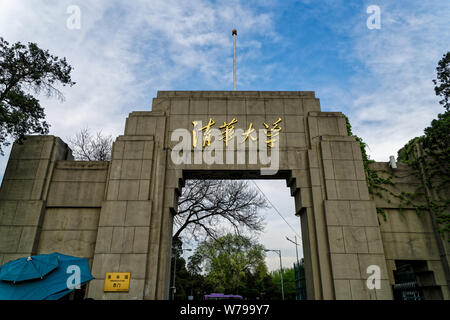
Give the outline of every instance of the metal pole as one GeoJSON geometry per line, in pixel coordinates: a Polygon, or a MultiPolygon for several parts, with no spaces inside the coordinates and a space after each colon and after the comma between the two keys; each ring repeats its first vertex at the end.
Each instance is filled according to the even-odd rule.
{"type": "Polygon", "coordinates": [[[176,254],[174,254],[174,265],[173,278],[172,295],[172,299],[174,302],[175,298],[175,292],[176,288],[175,284],[176,270],[176,254]]]}
{"type": "Polygon", "coordinates": [[[233,38],[233,88],[235,92],[236,90],[236,43],[237,31],[235,28],[232,32],[233,38]]]}
{"type": "MultiPolygon", "coordinates": [[[[176,269],[176,259],[177,257],[176,252],[176,248],[174,247],[172,247],[172,253],[174,256],[174,260],[173,277],[172,295],[172,300],[175,300],[176,286],[175,287],[176,269]]],[[[181,253],[183,253],[185,251],[192,251],[192,249],[181,249],[181,253]]]]}
{"type": "Polygon", "coordinates": [[[286,236],[286,239],[291,242],[295,244],[296,248],[296,254],[297,262],[299,265],[298,251],[298,247],[297,247],[298,245],[296,235],[295,238],[295,242],[291,240],[286,236]]]}
{"type": "Polygon", "coordinates": [[[283,272],[281,256],[281,250],[278,250],[278,252],[280,260],[280,268],[281,282],[282,296],[282,300],[284,300],[284,289],[283,272]]]}
{"type": "Polygon", "coordinates": [[[265,249],[263,250],[267,252],[271,251],[275,252],[279,255],[280,261],[280,270],[281,282],[282,300],[284,300],[284,289],[283,274],[282,263],[281,254],[281,250],[271,249],[265,249]]]}

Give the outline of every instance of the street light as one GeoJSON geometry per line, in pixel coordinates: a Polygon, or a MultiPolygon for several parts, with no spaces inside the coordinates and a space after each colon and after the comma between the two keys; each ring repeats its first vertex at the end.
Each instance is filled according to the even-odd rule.
{"type": "Polygon", "coordinates": [[[272,251],[275,252],[279,255],[280,261],[280,268],[281,282],[282,300],[284,300],[284,291],[283,274],[282,264],[281,255],[281,250],[271,249],[264,249],[265,253],[266,252],[272,251]]]}
{"type": "Polygon", "coordinates": [[[300,264],[298,256],[298,245],[300,245],[301,244],[297,243],[297,238],[295,235],[295,241],[294,241],[290,239],[286,236],[286,240],[287,240],[292,243],[295,244],[296,248],[297,265],[294,264],[295,277],[296,289],[296,299],[300,299],[300,295],[299,286],[300,286],[299,281],[300,281],[297,276],[298,273],[299,275],[300,269],[300,264]]]}
{"type": "MultiPolygon", "coordinates": [[[[173,252],[174,263],[173,274],[173,283],[171,288],[172,290],[172,300],[175,300],[176,286],[175,287],[176,270],[176,251],[178,250],[177,248],[173,247],[172,246],[172,250],[175,251],[175,252],[173,252]]],[[[192,249],[179,249],[181,252],[186,251],[192,251],[192,249]]]]}
{"type": "Polygon", "coordinates": [[[286,240],[290,241],[291,243],[295,244],[296,248],[296,254],[297,260],[297,264],[299,264],[298,252],[298,248],[297,246],[301,244],[297,243],[297,238],[295,235],[295,241],[294,241],[290,239],[286,236],[286,240]]]}

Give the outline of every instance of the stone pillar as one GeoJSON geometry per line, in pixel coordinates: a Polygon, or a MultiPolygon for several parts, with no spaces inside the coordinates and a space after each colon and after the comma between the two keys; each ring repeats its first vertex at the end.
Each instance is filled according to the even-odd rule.
{"type": "Polygon", "coordinates": [[[336,299],[362,300],[369,299],[379,300],[392,299],[392,292],[389,281],[380,230],[374,201],[369,196],[359,143],[353,137],[337,136],[322,136],[320,140],[320,146],[326,193],[324,207],[326,226],[334,289],[336,299]],[[368,273],[368,266],[377,266],[381,272],[381,289],[372,290],[367,287],[367,279],[373,272],[368,273]]]}
{"type": "Polygon", "coordinates": [[[347,134],[345,118],[340,112],[317,112],[313,111],[308,113],[307,122],[309,141],[309,148],[307,153],[309,180],[308,190],[304,190],[301,195],[303,208],[301,212],[302,224],[302,234],[308,237],[304,239],[305,255],[305,271],[310,278],[307,283],[309,299],[392,299],[392,296],[375,205],[369,196],[359,143],[347,134]],[[370,264],[378,266],[381,271],[381,290],[369,290],[366,283],[368,277],[367,268],[370,264]]]}
{"type": "Polygon", "coordinates": [[[22,257],[36,254],[49,186],[54,167],[57,160],[72,159],[71,151],[61,139],[53,136],[27,136],[22,144],[14,143],[3,179],[0,191],[0,264],[22,257]]]}
{"type": "Polygon", "coordinates": [[[97,239],[93,263],[92,272],[95,278],[91,283],[88,292],[88,296],[97,299],[168,299],[168,288],[166,284],[167,263],[170,259],[170,253],[167,252],[170,247],[171,226],[170,215],[166,214],[164,207],[164,193],[166,165],[166,151],[163,147],[166,118],[164,112],[133,112],[128,116],[124,136],[121,136],[114,142],[105,196],[100,215],[97,239]],[[106,272],[131,272],[130,292],[117,293],[103,292],[105,276],[106,272]]]}

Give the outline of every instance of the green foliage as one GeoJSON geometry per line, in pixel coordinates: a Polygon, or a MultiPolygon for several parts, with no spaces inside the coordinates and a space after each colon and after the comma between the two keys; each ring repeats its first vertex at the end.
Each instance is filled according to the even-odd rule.
{"type": "MultiPolygon", "coordinates": [[[[176,271],[176,287],[175,300],[187,300],[189,296],[193,296],[195,300],[202,300],[204,294],[212,292],[212,289],[206,281],[204,276],[200,274],[194,274],[189,272],[186,267],[186,263],[185,259],[181,256],[177,254],[176,271]]],[[[173,283],[173,269],[171,274],[170,287],[173,283]]]]}
{"type": "MultiPolygon", "coordinates": [[[[450,204],[450,125],[450,51],[438,62],[437,73],[437,80],[433,80],[436,94],[444,97],[440,102],[446,110],[444,114],[439,114],[437,119],[433,120],[430,126],[424,130],[425,135],[411,140],[398,152],[398,161],[408,164],[413,169],[413,173],[419,181],[425,178],[425,185],[420,184],[413,194],[403,192],[396,194],[384,186],[393,185],[391,172],[381,171],[389,176],[385,179],[379,175],[380,171],[372,170],[369,165],[371,161],[366,152],[366,145],[361,138],[352,134],[351,126],[346,116],[346,120],[348,135],[356,138],[360,145],[369,193],[382,199],[384,191],[399,200],[398,206],[401,212],[404,206],[414,207],[417,213],[433,210],[436,216],[436,220],[441,227],[440,232],[450,231],[450,216],[449,212],[450,204]],[[419,196],[426,196],[427,205],[419,204],[416,201],[419,196]],[[430,190],[432,195],[427,194],[426,187],[430,190]]],[[[384,208],[377,208],[377,212],[386,220],[386,214],[384,208]]]]}
{"type": "Polygon", "coordinates": [[[450,111],[450,52],[447,52],[443,57],[438,63],[437,69],[437,79],[433,80],[433,83],[436,85],[434,89],[437,96],[441,96],[443,98],[440,102],[444,107],[447,112],[450,111]]]}
{"type": "MultiPolygon", "coordinates": [[[[437,222],[441,225],[440,232],[450,231],[450,216],[449,212],[450,204],[449,194],[450,186],[450,111],[438,115],[438,119],[433,120],[430,126],[424,130],[425,135],[411,140],[398,152],[398,157],[399,161],[408,164],[413,170],[415,176],[419,179],[425,178],[425,185],[420,185],[414,193],[406,195],[412,202],[418,195],[425,194],[429,208],[426,209],[432,209],[435,213],[437,222]],[[423,192],[426,186],[432,193],[432,196],[423,192]]],[[[419,210],[425,209],[421,206],[419,210]]]]}
{"type": "MultiPolygon", "coordinates": [[[[375,170],[371,169],[370,164],[376,162],[370,159],[367,153],[366,149],[367,145],[359,136],[353,135],[351,125],[349,121],[348,117],[345,116],[348,136],[353,136],[359,143],[361,151],[363,164],[366,175],[366,181],[368,186],[368,190],[370,194],[383,198],[381,191],[385,191],[394,195],[391,191],[384,187],[384,185],[393,185],[392,178],[389,172],[382,171],[389,174],[388,178],[384,178],[379,175],[380,172],[375,170]]],[[[386,215],[384,209],[380,208],[377,208],[377,213],[381,214],[386,221],[386,215]]]]}
{"type": "Polygon", "coordinates": [[[21,142],[26,134],[31,133],[47,134],[49,126],[44,120],[45,116],[44,110],[38,101],[30,92],[37,94],[42,92],[49,97],[54,95],[63,100],[63,94],[56,88],[57,84],[74,86],[70,75],[72,68],[67,62],[65,58],[60,59],[41,49],[34,43],[30,43],[26,46],[18,42],[11,45],[0,36],[0,154],[3,154],[3,146],[9,145],[8,138],[11,137],[21,142]]]}
{"type": "Polygon", "coordinates": [[[212,239],[205,241],[198,246],[194,254],[190,259],[188,267],[191,273],[196,274],[205,273],[205,281],[212,289],[215,292],[230,294],[240,294],[247,297],[258,296],[263,290],[264,278],[267,273],[267,268],[264,261],[265,255],[263,246],[254,242],[250,239],[246,237],[232,234],[228,234],[221,237],[216,240],[212,239]]]}
{"type": "Polygon", "coordinates": [[[185,260],[182,256],[183,251],[182,248],[182,242],[178,239],[174,238],[172,242],[172,252],[173,256],[172,261],[172,268],[170,274],[170,285],[172,288],[173,282],[173,270],[175,259],[176,261],[176,278],[175,285],[176,287],[175,300],[187,300],[189,296],[193,296],[195,300],[202,300],[204,294],[211,292],[211,288],[207,284],[203,275],[189,272],[187,269],[185,260]]]}
{"type": "MultiPolygon", "coordinates": [[[[432,121],[431,126],[425,129],[425,135],[421,137],[417,137],[408,142],[398,153],[398,161],[408,164],[413,170],[414,174],[420,182],[421,178],[420,164],[422,164],[426,170],[427,184],[430,189],[435,190],[439,200],[427,199],[431,207],[436,213],[438,223],[443,226],[441,231],[446,231],[450,230],[450,218],[448,212],[450,201],[448,196],[450,188],[450,121],[450,112],[438,115],[438,119],[432,121]],[[424,151],[424,155],[418,156],[416,150],[418,144],[421,145],[424,151]]],[[[424,185],[419,185],[413,194],[404,192],[396,193],[387,188],[386,185],[395,185],[392,181],[393,176],[390,172],[382,170],[373,170],[369,165],[374,160],[370,160],[366,152],[366,145],[359,136],[352,135],[351,126],[346,116],[348,134],[355,137],[360,144],[364,168],[365,170],[369,193],[378,197],[383,198],[383,192],[395,197],[399,202],[398,206],[401,212],[405,206],[416,208],[415,209],[418,214],[431,208],[416,202],[417,198],[425,195],[424,189],[424,185]],[[380,177],[380,172],[388,176],[387,178],[380,177]]],[[[382,208],[377,208],[377,212],[386,221],[386,211],[382,208]]]]}
{"type": "MultiPolygon", "coordinates": [[[[296,298],[295,273],[294,268],[290,268],[284,269],[283,267],[283,280],[284,292],[285,300],[295,300],[296,298]]],[[[276,288],[275,297],[272,297],[272,299],[281,299],[281,274],[280,270],[270,272],[271,279],[273,283],[276,288]]]]}
{"type": "Polygon", "coordinates": [[[447,52],[438,63],[437,69],[437,79],[433,81],[436,86],[435,91],[436,95],[443,97],[440,103],[446,111],[431,122],[431,125],[424,130],[424,135],[410,140],[398,153],[398,160],[407,164],[412,168],[414,173],[417,178],[425,180],[425,185],[420,185],[414,193],[407,196],[413,201],[418,195],[422,194],[426,196],[427,203],[427,207],[421,206],[417,208],[420,210],[426,209],[431,210],[435,213],[437,222],[440,226],[441,233],[450,231],[450,216],[449,212],[450,204],[450,103],[450,52],[447,52]],[[424,192],[427,188],[430,192],[424,192]]]}

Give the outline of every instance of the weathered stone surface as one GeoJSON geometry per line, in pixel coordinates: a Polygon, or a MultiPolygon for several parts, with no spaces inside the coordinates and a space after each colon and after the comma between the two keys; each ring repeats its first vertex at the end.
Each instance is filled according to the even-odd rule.
{"type": "Polygon", "coordinates": [[[100,207],[103,200],[105,188],[105,183],[101,182],[61,182],[53,182],[50,187],[47,201],[47,205],[53,207],[100,207]]]}
{"type": "Polygon", "coordinates": [[[368,246],[367,239],[364,227],[344,226],[343,229],[345,249],[346,253],[368,253],[368,246]]]}
{"type": "Polygon", "coordinates": [[[387,259],[408,260],[433,260],[440,256],[439,254],[435,240],[434,235],[430,233],[413,233],[391,232],[382,232],[381,234],[386,257],[387,259]]]}
{"type": "Polygon", "coordinates": [[[334,282],[335,292],[336,296],[336,300],[350,300],[352,299],[352,295],[350,287],[350,280],[341,280],[335,279],[334,282]]]}
{"type": "MultiPolygon", "coordinates": [[[[124,135],[118,137],[113,145],[111,162],[72,161],[71,152],[59,138],[48,136],[32,136],[22,145],[14,144],[0,191],[0,263],[26,255],[55,251],[88,258],[92,264],[92,272],[95,278],[89,285],[88,296],[97,299],[167,299],[169,290],[172,226],[180,189],[188,172],[190,178],[265,178],[259,170],[267,164],[250,162],[249,149],[261,147],[255,142],[242,144],[237,141],[250,124],[262,134],[257,140],[267,144],[267,130],[279,119],[280,132],[276,137],[280,149],[278,173],[268,177],[286,179],[295,200],[296,212],[300,215],[308,295],[308,299],[392,299],[393,272],[396,260],[427,260],[427,270],[433,272],[436,283],[443,291],[444,298],[450,298],[429,214],[418,216],[411,206],[400,212],[398,204],[388,191],[384,200],[373,198],[368,191],[359,142],[347,135],[344,115],[338,112],[320,112],[320,102],[312,92],[288,91],[160,91],[153,101],[152,111],[133,112],[127,117],[124,135]],[[192,121],[201,121],[205,126],[210,118],[214,120],[217,138],[221,138],[220,126],[236,118],[235,137],[229,144],[237,147],[219,163],[173,164],[170,151],[179,141],[171,141],[171,133],[177,129],[193,130],[192,121]],[[130,292],[125,293],[103,293],[105,272],[131,272],[130,292]],[[366,285],[368,265],[379,265],[382,272],[381,289],[369,290],[366,285]],[[386,219],[377,219],[376,206],[386,209],[386,219]]],[[[397,173],[384,164],[374,163],[371,168],[395,175],[396,187],[387,186],[389,191],[413,192],[420,182],[410,177],[408,169],[399,164],[397,173]]],[[[190,159],[203,159],[204,150],[200,149],[190,159]]],[[[216,151],[226,150],[225,145],[219,145],[216,151]]]]}
{"type": "Polygon", "coordinates": [[[56,252],[69,255],[85,258],[90,258],[93,256],[97,235],[97,230],[93,231],[87,230],[66,230],[62,231],[52,230],[46,230],[40,232],[39,244],[37,252],[39,254],[44,254],[56,252]]]}
{"type": "Polygon", "coordinates": [[[42,226],[42,230],[86,230],[97,231],[98,225],[100,210],[99,208],[46,208],[45,213],[44,220],[42,226]]]}
{"type": "Polygon", "coordinates": [[[330,226],[326,229],[328,230],[328,234],[330,249],[330,253],[345,253],[346,251],[344,241],[344,236],[342,227],[338,226],[330,226]]]}
{"type": "Polygon", "coordinates": [[[334,279],[361,279],[361,276],[358,259],[358,254],[335,254],[331,253],[331,262],[333,270],[334,279]]]}

